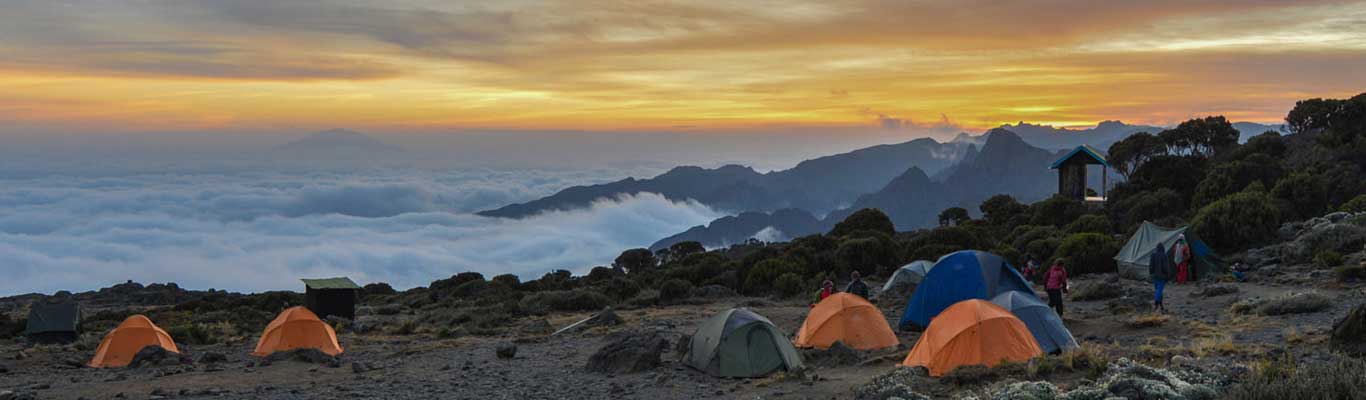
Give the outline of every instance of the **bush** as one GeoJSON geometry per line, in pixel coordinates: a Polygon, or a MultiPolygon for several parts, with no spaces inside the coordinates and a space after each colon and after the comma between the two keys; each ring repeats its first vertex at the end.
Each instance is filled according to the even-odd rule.
{"type": "Polygon", "coordinates": [[[1290,205],[1292,214],[1304,218],[1320,215],[1327,206],[1328,192],[1327,184],[1319,175],[1304,173],[1294,173],[1278,181],[1271,192],[1273,197],[1290,205]]]}
{"type": "Polygon", "coordinates": [[[1103,300],[1120,297],[1124,294],[1122,286],[1117,283],[1112,283],[1108,281],[1095,281],[1081,284],[1071,291],[1070,299],[1074,301],[1088,301],[1103,300]]]}
{"type": "Polygon", "coordinates": [[[870,230],[884,233],[889,236],[895,234],[895,229],[894,225],[888,216],[880,210],[872,208],[865,208],[855,212],[837,224],[829,233],[830,236],[843,236],[857,231],[866,230],[870,230]]]}
{"type": "Polygon", "coordinates": [[[866,276],[873,276],[879,267],[886,268],[896,264],[898,260],[895,245],[888,237],[877,238],[869,237],[856,239],[846,239],[840,244],[836,253],[841,267],[837,273],[840,277],[846,275],[849,271],[856,270],[866,276]]]}
{"type": "Polygon", "coordinates": [[[1340,211],[1354,213],[1366,212],[1366,194],[1362,194],[1342,204],[1339,208],[1340,211]]]}
{"type": "Polygon", "coordinates": [[[1366,387],[1366,375],[1360,371],[1366,370],[1366,361],[1344,358],[1328,362],[1320,362],[1304,365],[1295,365],[1293,359],[1268,361],[1262,362],[1246,380],[1230,388],[1226,398],[1247,400],[1276,399],[1356,399],[1362,396],[1361,388],[1366,387]]]}
{"type": "Polygon", "coordinates": [[[557,311],[590,311],[599,310],[613,303],[606,295],[592,291],[584,290],[559,290],[539,292],[525,297],[519,302],[520,309],[530,314],[540,314],[550,310],[557,311]]]}
{"type": "Polygon", "coordinates": [[[1262,243],[1274,237],[1280,223],[1280,214],[1269,196],[1263,193],[1244,191],[1221,199],[1201,209],[1193,220],[1193,229],[1204,241],[1219,250],[1231,253],[1262,243]]]}
{"type": "Polygon", "coordinates": [[[1046,200],[1031,205],[1031,210],[1032,214],[1030,222],[1033,225],[1046,225],[1058,227],[1064,226],[1077,219],[1086,212],[1086,206],[1082,202],[1062,196],[1054,196],[1046,200]]]}
{"type": "Polygon", "coordinates": [[[1334,268],[1343,265],[1344,260],[1342,255],[1336,251],[1332,250],[1327,250],[1320,253],[1314,257],[1314,261],[1317,266],[1324,269],[1334,268]]]}
{"type": "Polygon", "coordinates": [[[652,269],[658,265],[658,260],[653,252],[644,248],[637,248],[624,251],[613,261],[613,267],[628,273],[640,273],[652,269]]]}
{"type": "Polygon", "coordinates": [[[491,280],[494,282],[498,282],[510,288],[516,289],[521,286],[521,282],[519,277],[515,275],[511,274],[504,274],[496,276],[491,280]]]}
{"type": "Polygon", "coordinates": [[[222,341],[224,335],[221,328],[215,327],[200,323],[192,323],[188,324],[176,325],[166,327],[165,331],[179,343],[198,345],[216,344],[222,341]]]}
{"type": "Polygon", "coordinates": [[[1054,258],[1063,258],[1069,274],[1103,273],[1116,271],[1116,263],[1113,257],[1120,249],[1118,242],[1108,235],[1097,233],[1078,233],[1069,236],[1061,243],[1054,254],[1054,258]]]}
{"type": "Polygon", "coordinates": [[[665,303],[673,303],[690,298],[694,287],[692,283],[681,279],[669,279],[661,284],[659,290],[659,301],[665,303]]]}
{"type": "Polygon", "coordinates": [[[959,250],[988,247],[972,229],[955,226],[953,227],[939,227],[917,235],[907,242],[906,246],[909,251],[908,258],[917,259],[935,260],[944,255],[959,250]]]}
{"type": "Polygon", "coordinates": [[[789,259],[785,258],[780,258],[762,261],[755,265],[749,272],[745,279],[744,292],[747,294],[762,294],[770,290],[777,277],[785,273],[792,273],[801,276],[805,276],[805,268],[789,259]]]}
{"type": "Polygon", "coordinates": [[[372,296],[393,295],[399,293],[388,284],[380,282],[382,283],[373,283],[365,285],[362,290],[362,294],[366,296],[372,296]]]}
{"type": "Polygon", "coordinates": [[[602,291],[605,294],[617,300],[626,300],[631,298],[637,294],[640,290],[639,286],[632,280],[621,277],[615,277],[606,283],[602,291]]]}
{"type": "Polygon", "coordinates": [[[1066,231],[1069,233],[1084,233],[1088,232],[1095,233],[1110,233],[1110,222],[1105,216],[1090,214],[1082,216],[1067,226],[1066,231]]]}
{"type": "Polygon", "coordinates": [[[1268,299],[1257,298],[1247,299],[1237,302],[1230,306],[1230,311],[1236,314],[1255,314],[1271,316],[1318,312],[1332,307],[1333,301],[1328,297],[1322,294],[1314,292],[1303,292],[1301,293],[1291,293],[1268,299]]]}
{"type": "MultiPolygon", "coordinates": [[[[1144,221],[1154,221],[1166,217],[1179,215],[1185,212],[1184,201],[1179,193],[1173,190],[1164,188],[1156,191],[1148,191],[1137,193],[1131,196],[1112,196],[1115,200],[1112,207],[1115,213],[1116,219],[1123,225],[1119,227],[1134,227],[1144,221]]],[[[1132,229],[1122,229],[1127,232],[1132,229]]]]}
{"type": "Polygon", "coordinates": [[[1360,264],[1356,265],[1342,265],[1334,269],[1337,279],[1341,282],[1357,281],[1366,280],[1366,264],[1360,264]]]}
{"type": "Polygon", "coordinates": [[[781,295],[788,298],[795,297],[806,291],[805,285],[801,277],[792,273],[784,273],[776,279],[774,286],[781,295]]]}

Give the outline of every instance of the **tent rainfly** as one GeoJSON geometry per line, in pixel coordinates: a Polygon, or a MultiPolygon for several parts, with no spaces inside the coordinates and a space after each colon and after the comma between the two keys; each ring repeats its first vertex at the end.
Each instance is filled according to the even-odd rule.
{"type": "Polygon", "coordinates": [[[325,319],[329,316],[336,316],[352,320],[355,320],[355,307],[359,290],[362,288],[346,277],[315,279],[301,279],[306,287],[306,307],[321,319],[325,319]]]}
{"type": "Polygon", "coordinates": [[[1130,279],[1148,280],[1149,258],[1157,244],[1161,244],[1165,251],[1169,253],[1182,234],[1184,234],[1194,256],[1191,264],[1196,270],[1196,276],[1200,278],[1212,278],[1226,272],[1226,265],[1218,255],[1185,226],[1176,228],[1164,228],[1145,220],[1114,258],[1117,262],[1119,276],[1130,279]]]}
{"type": "Polygon", "coordinates": [[[791,343],[768,319],[745,308],[734,308],[718,314],[705,321],[692,336],[684,362],[687,365],[714,376],[727,377],[762,377],[779,370],[790,370],[802,367],[801,358],[791,343]]]}

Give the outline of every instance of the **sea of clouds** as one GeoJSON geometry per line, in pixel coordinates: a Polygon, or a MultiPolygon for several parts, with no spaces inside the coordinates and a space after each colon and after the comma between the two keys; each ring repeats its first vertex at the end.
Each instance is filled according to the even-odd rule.
{"type": "Polygon", "coordinates": [[[269,169],[182,173],[147,172],[0,178],[0,272],[0,295],[90,290],[129,280],[141,282],[175,282],[183,287],[251,292],[300,288],[299,278],[348,275],[359,283],[387,282],[398,288],[418,286],[464,271],[477,271],[489,276],[508,272],[532,279],[554,268],[582,273],[593,266],[607,264],[624,249],[647,246],[656,240],[722,216],[699,203],[675,203],[654,194],[605,199],[587,209],[553,212],[517,221],[476,216],[473,212],[544,196],[573,185],[605,182],[631,176],[652,176],[662,171],[642,167],[638,170],[604,169],[427,169],[405,168],[281,172],[269,169]]]}

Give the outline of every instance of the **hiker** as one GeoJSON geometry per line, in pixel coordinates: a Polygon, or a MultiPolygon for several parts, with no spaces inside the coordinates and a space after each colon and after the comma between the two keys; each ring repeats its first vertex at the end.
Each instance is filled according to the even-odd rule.
{"type": "Polygon", "coordinates": [[[1184,284],[1189,280],[1194,280],[1190,276],[1189,270],[1190,250],[1184,235],[1180,235],[1173,247],[1172,255],[1174,263],[1176,266],[1176,280],[1178,284],[1184,284]]]}
{"type": "Polygon", "coordinates": [[[1069,291],[1067,280],[1067,273],[1062,259],[1058,259],[1044,274],[1045,288],[1048,294],[1049,300],[1049,306],[1054,308],[1060,318],[1064,313],[1063,298],[1063,294],[1069,291]]]}
{"type": "Polygon", "coordinates": [[[865,299],[868,299],[869,291],[867,284],[862,281],[860,272],[856,270],[850,274],[851,282],[846,286],[845,292],[856,295],[865,299]]]}
{"type": "Polygon", "coordinates": [[[831,280],[827,279],[822,282],[821,288],[818,292],[818,297],[814,303],[810,304],[810,308],[814,308],[816,304],[830,296],[834,294],[834,284],[831,280]]]}
{"type": "Polygon", "coordinates": [[[1239,282],[1246,282],[1247,278],[1246,274],[1250,271],[1249,266],[1241,261],[1237,261],[1231,268],[1231,272],[1235,279],[1239,282]]]}
{"type": "Polygon", "coordinates": [[[1031,255],[1027,259],[1023,273],[1025,279],[1029,282],[1035,282],[1035,276],[1039,271],[1040,266],[1037,260],[1031,255]]]}
{"type": "Polygon", "coordinates": [[[1149,260],[1149,274],[1154,286],[1154,297],[1153,312],[1166,312],[1163,302],[1163,292],[1166,282],[1171,278],[1172,272],[1169,266],[1170,261],[1161,243],[1158,243],[1149,260]]]}

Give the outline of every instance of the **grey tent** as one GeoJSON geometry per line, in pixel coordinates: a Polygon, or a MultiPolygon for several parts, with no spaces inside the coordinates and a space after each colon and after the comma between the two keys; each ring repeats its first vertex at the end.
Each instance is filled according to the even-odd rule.
{"type": "Polygon", "coordinates": [[[885,293],[891,292],[899,286],[912,287],[918,285],[933,266],[934,262],[922,260],[917,260],[903,266],[896,270],[883,287],[882,290],[885,293]]]}
{"type": "Polygon", "coordinates": [[[1042,350],[1048,353],[1059,352],[1079,347],[1073,336],[1065,326],[1061,318],[1047,305],[1040,300],[1036,294],[1014,291],[1009,291],[996,296],[991,301],[995,304],[1009,311],[1022,321],[1031,333],[1042,350]]]}
{"type": "Polygon", "coordinates": [[[778,370],[791,370],[802,366],[800,356],[790,342],[768,319],[745,308],[735,308],[720,313],[703,322],[691,338],[689,350],[684,361],[687,365],[714,376],[731,377],[762,377],[778,370]]]}
{"type": "Polygon", "coordinates": [[[72,302],[64,304],[32,304],[27,319],[25,334],[31,341],[46,343],[67,343],[76,341],[79,336],[79,326],[81,318],[80,307],[72,302]]]}
{"type": "Polygon", "coordinates": [[[1169,253],[1183,233],[1191,248],[1193,257],[1191,264],[1195,269],[1197,277],[1209,279],[1226,272],[1225,263],[1202,241],[1191,231],[1187,227],[1169,228],[1162,227],[1145,220],[1120,251],[1114,258],[1117,262],[1119,276],[1130,279],[1148,280],[1149,257],[1158,243],[1169,253]]]}

